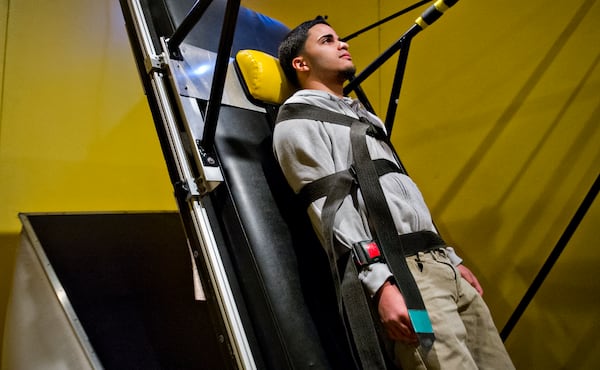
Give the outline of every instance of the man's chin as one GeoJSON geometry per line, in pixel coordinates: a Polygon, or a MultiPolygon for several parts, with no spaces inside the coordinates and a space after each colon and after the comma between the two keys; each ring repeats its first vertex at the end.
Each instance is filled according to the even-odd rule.
{"type": "Polygon", "coordinates": [[[351,78],[355,75],[356,69],[354,66],[352,66],[341,72],[342,75],[345,80],[347,80],[351,78]]]}

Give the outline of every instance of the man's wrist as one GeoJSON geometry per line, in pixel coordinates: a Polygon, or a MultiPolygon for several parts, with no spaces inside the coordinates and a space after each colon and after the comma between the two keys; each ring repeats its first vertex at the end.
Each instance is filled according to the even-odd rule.
{"type": "Polygon", "coordinates": [[[377,291],[373,297],[373,302],[374,300],[375,305],[378,305],[381,295],[382,294],[384,289],[394,284],[392,280],[393,279],[387,279],[381,286],[377,291]]]}
{"type": "Polygon", "coordinates": [[[393,276],[388,267],[385,263],[376,263],[369,265],[365,266],[359,273],[359,279],[367,291],[370,297],[373,297],[383,284],[387,280],[393,276]]]}

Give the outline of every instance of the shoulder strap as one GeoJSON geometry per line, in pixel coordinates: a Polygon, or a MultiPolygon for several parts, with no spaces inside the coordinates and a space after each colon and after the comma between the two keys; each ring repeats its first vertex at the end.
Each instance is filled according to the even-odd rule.
{"type": "MultiPolygon", "coordinates": [[[[349,128],[356,119],[350,116],[308,104],[300,103],[288,103],[281,106],[276,121],[276,123],[292,119],[309,119],[347,126],[349,128]]],[[[369,123],[369,127],[366,134],[387,142],[388,138],[384,131],[381,127],[369,123]]]]}

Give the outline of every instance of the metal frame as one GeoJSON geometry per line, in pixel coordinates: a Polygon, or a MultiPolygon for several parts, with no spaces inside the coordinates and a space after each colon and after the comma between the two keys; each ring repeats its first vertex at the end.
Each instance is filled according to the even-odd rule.
{"type": "MultiPolygon", "coordinates": [[[[171,39],[165,38],[161,40],[162,51],[155,50],[148,29],[144,12],[139,0],[127,0],[136,29],[139,45],[143,51],[147,74],[151,82],[151,92],[156,100],[166,135],[163,150],[167,150],[175,163],[175,169],[171,169],[172,181],[175,187],[175,194],[185,230],[194,258],[198,260],[197,266],[212,310],[211,317],[220,332],[217,339],[223,343],[222,352],[223,358],[232,357],[232,366],[241,369],[255,369],[256,365],[223,262],[201,196],[212,190],[223,181],[222,175],[213,155],[213,140],[223,93],[233,35],[240,4],[239,0],[227,2],[224,25],[221,35],[208,104],[204,117],[204,132],[201,143],[195,143],[191,161],[183,144],[178,124],[180,118],[186,116],[181,102],[177,102],[178,111],[172,109],[172,95],[177,92],[177,70],[172,68],[173,61],[181,57],[179,47],[187,34],[202,16],[211,2],[197,1],[193,8],[171,39]]],[[[193,138],[189,125],[185,125],[189,138],[193,138]]]]}

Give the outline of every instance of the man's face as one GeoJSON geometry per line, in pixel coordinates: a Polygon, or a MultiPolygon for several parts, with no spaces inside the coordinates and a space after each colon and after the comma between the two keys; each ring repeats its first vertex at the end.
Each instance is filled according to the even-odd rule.
{"type": "Polygon", "coordinates": [[[345,80],[353,74],[356,69],[354,65],[350,54],[348,51],[348,44],[339,40],[339,36],[336,33],[330,26],[323,24],[318,24],[309,29],[307,39],[301,56],[307,64],[313,74],[320,77],[325,80],[333,77],[345,80]]]}

